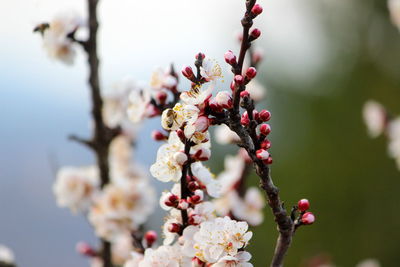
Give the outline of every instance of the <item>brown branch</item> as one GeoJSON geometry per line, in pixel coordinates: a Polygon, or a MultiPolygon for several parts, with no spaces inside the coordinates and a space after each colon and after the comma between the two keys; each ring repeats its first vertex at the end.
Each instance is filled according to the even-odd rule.
{"type": "MultiPolygon", "coordinates": [[[[250,125],[246,128],[241,125],[240,120],[240,93],[246,88],[244,84],[237,87],[233,95],[233,106],[229,112],[229,119],[227,123],[230,129],[234,131],[241,139],[241,147],[245,148],[254,163],[257,175],[260,177],[261,188],[265,191],[268,199],[268,203],[273,213],[278,227],[279,235],[276,246],[271,265],[273,267],[278,267],[283,266],[283,261],[287,251],[290,246],[294,232],[294,223],[287,213],[279,196],[279,189],[273,183],[270,173],[269,166],[261,160],[256,157],[256,151],[259,147],[259,141],[255,131],[254,119],[252,113],[254,106],[253,102],[243,104],[248,113],[250,121],[250,125]]],[[[253,24],[253,18],[251,10],[255,4],[256,0],[246,0],[246,12],[244,18],[242,19],[243,35],[238,63],[231,71],[236,75],[241,75],[244,61],[247,51],[251,45],[251,40],[249,36],[249,32],[250,28],[253,24]]]]}
{"type": "MultiPolygon", "coordinates": [[[[190,140],[186,139],[185,138],[185,143],[184,152],[187,156],[188,160],[187,161],[183,166],[182,170],[181,183],[181,199],[185,199],[190,196],[190,192],[188,188],[187,181],[187,175],[191,167],[190,152],[191,144],[190,140]]],[[[182,223],[182,225],[181,234],[188,225],[188,220],[189,222],[188,214],[186,209],[181,209],[182,223]]]]}

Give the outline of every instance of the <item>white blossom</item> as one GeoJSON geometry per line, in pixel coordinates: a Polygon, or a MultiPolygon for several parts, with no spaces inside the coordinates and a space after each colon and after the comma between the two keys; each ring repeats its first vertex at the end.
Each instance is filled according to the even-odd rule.
{"type": "Polygon", "coordinates": [[[250,267],[254,266],[252,264],[248,262],[251,258],[251,254],[250,253],[245,251],[240,252],[234,256],[230,256],[228,255],[221,258],[218,262],[211,266],[216,267],[250,267]]]}
{"type": "Polygon", "coordinates": [[[246,85],[246,90],[250,95],[251,98],[255,101],[261,101],[264,97],[266,92],[266,88],[256,79],[253,79],[250,83],[246,85]]]}
{"type": "Polygon", "coordinates": [[[125,267],[138,267],[141,260],[142,262],[144,255],[133,251],[131,254],[131,258],[122,266],[125,267]]]}
{"type": "Polygon", "coordinates": [[[203,77],[208,81],[214,81],[222,77],[222,70],[219,64],[214,60],[206,58],[207,59],[203,60],[202,66],[200,68],[200,72],[203,77]]]}
{"type": "Polygon", "coordinates": [[[221,194],[225,194],[233,189],[233,188],[236,184],[241,178],[243,174],[245,166],[245,163],[243,157],[239,154],[234,156],[230,155],[226,155],[224,162],[224,171],[219,174],[217,178],[217,179],[220,183],[222,188],[221,194]]]}
{"type": "Polygon", "coordinates": [[[197,86],[197,85],[189,90],[181,93],[180,98],[185,104],[203,107],[204,104],[206,100],[210,98],[214,89],[214,84],[211,84],[207,86],[205,85],[197,86]]]}
{"type": "Polygon", "coordinates": [[[218,197],[220,196],[221,188],[221,184],[215,179],[214,179],[212,174],[209,169],[204,166],[201,162],[196,162],[191,165],[191,167],[192,173],[199,182],[206,187],[207,193],[212,197],[218,197]]]}
{"type": "Polygon", "coordinates": [[[112,262],[117,265],[122,265],[126,262],[131,259],[131,250],[132,252],[134,248],[133,246],[133,242],[132,238],[130,234],[125,234],[127,235],[119,235],[112,244],[112,262]]]}
{"type": "Polygon", "coordinates": [[[49,28],[44,31],[43,36],[43,41],[44,47],[47,51],[50,57],[60,60],[64,63],[69,65],[73,63],[76,52],[73,46],[73,41],[68,38],[67,35],[76,30],[83,24],[81,19],[76,13],[72,12],[67,12],[57,15],[49,24],[49,28]]]}
{"type": "Polygon", "coordinates": [[[151,94],[150,89],[146,88],[135,88],[135,90],[132,90],[129,96],[129,106],[127,110],[128,116],[133,123],[138,123],[142,121],[152,113],[152,109],[150,104],[151,98],[151,94]]]}
{"type": "Polygon", "coordinates": [[[161,68],[157,68],[152,74],[150,84],[151,87],[156,90],[160,90],[164,88],[170,88],[176,86],[178,82],[176,78],[174,76],[170,75],[170,70],[165,71],[161,68]]]}
{"type": "Polygon", "coordinates": [[[371,137],[376,137],[383,133],[385,129],[386,123],[386,112],[383,106],[378,103],[374,101],[371,100],[366,102],[363,108],[363,117],[367,127],[369,133],[371,137]]]}
{"type": "Polygon", "coordinates": [[[143,180],[139,180],[137,181],[126,179],[124,184],[119,186],[113,184],[109,184],[104,188],[102,193],[96,200],[88,215],[89,220],[94,227],[97,235],[108,240],[113,241],[121,235],[136,229],[147,220],[148,216],[152,213],[154,206],[155,193],[152,187],[148,185],[147,181],[143,180]]]}
{"type": "Polygon", "coordinates": [[[139,263],[138,267],[191,267],[191,259],[182,255],[181,251],[179,246],[161,246],[156,249],[150,248],[146,249],[143,260],[139,263]]]}
{"type": "Polygon", "coordinates": [[[388,6],[390,14],[393,24],[395,24],[399,29],[400,31],[400,0],[388,0],[388,6]]]}
{"type": "Polygon", "coordinates": [[[72,212],[84,212],[88,210],[93,200],[94,195],[98,190],[100,182],[97,168],[94,166],[90,166],[86,167],[63,167],[58,171],[56,180],[53,186],[53,191],[56,197],[57,203],[60,207],[66,207],[70,208],[72,212]]]}
{"type": "Polygon", "coordinates": [[[153,176],[163,182],[175,181],[175,182],[180,180],[182,173],[182,165],[178,164],[175,159],[174,156],[176,152],[184,151],[184,146],[178,136],[176,132],[171,132],[167,144],[162,145],[159,149],[157,153],[157,158],[155,163],[151,166],[150,171],[153,176]]]}
{"type": "Polygon", "coordinates": [[[218,218],[212,221],[207,221],[200,224],[199,231],[195,233],[193,238],[196,243],[194,246],[196,252],[195,256],[207,263],[216,263],[224,257],[227,256],[235,256],[240,249],[245,248],[252,236],[252,232],[248,232],[248,226],[246,222],[239,222],[232,220],[228,217],[218,218]]]}
{"type": "Polygon", "coordinates": [[[212,220],[216,217],[215,212],[215,208],[214,203],[206,201],[208,202],[203,202],[196,205],[195,205],[194,209],[193,209],[189,211],[189,215],[193,218],[194,222],[194,223],[199,224],[203,222],[212,220]]]}
{"type": "Polygon", "coordinates": [[[216,142],[223,145],[240,142],[240,140],[239,136],[226,125],[224,124],[220,124],[222,125],[217,126],[215,132],[215,138],[216,142]]]}
{"type": "Polygon", "coordinates": [[[362,261],[357,264],[356,267],[379,267],[381,266],[379,262],[375,259],[366,259],[362,261]]]}
{"type": "Polygon", "coordinates": [[[236,192],[236,197],[235,201],[233,201],[231,210],[234,217],[240,220],[247,221],[251,226],[256,226],[262,223],[263,219],[263,209],[265,206],[265,201],[257,187],[252,187],[247,190],[245,194],[244,199],[242,199],[238,196],[236,192]]]}
{"type": "Polygon", "coordinates": [[[5,246],[0,244],[0,263],[13,264],[15,261],[15,257],[13,251],[9,248],[5,246]]]}

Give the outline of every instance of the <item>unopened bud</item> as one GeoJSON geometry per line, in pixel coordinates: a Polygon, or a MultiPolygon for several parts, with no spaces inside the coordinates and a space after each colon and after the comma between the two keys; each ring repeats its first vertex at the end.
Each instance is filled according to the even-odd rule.
{"type": "Polygon", "coordinates": [[[270,155],[268,151],[263,149],[260,149],[256,151],[256,157],[259,159],[263,160],[267,160],[269,156],[270,155]]]}
{"type": "Polygon", "coordinates": [[[97,253],[96,252],[88,243],[84,242],[80,242],[76,244],[76,249],[79,254],[89,257],[95,257],[97,253]]]}
{"type": "Polygon", "coordinates": [[[197,160],[202,161],[206,161],[210,159],[211,155],[211,150],[207,148],[202,148],[198,150],[197,150],[195,154],[193,156],[194,159],[197,160]]]}
{"type": "Polygon", "coordinates": [[[271,156],[269,156],[266,160],[262,161],[266,164],[269,165],[273,163],[273,160],[271,156]]]}
{"type": "Polygon", "coordinates": [[[256,16],[257,16],[262,13],[263,9],[261,6],[262,5],[256,4],[255,4],[251,10],[251,14],[252,13],[256,16]]]}
{"type": "Polygon", "coordinates": [[[239,85],[242,85],[244,83],[244,79],[242,75],[236,75],[234,78],[234,82],[239,85]]]}
{"type": "Polygon", "coordinates": [[[224,57],[226,62],[231,65],[235,65],[237,64],[237,60],[235,55],[234,54],[230,49],[229,51],[224,54],[224,57]]]}
{"type": "Polygon", "coordinates": [[[248,97],[250,97],[250,95],[248,91],[245,90],[241,92],[240,95],[241,98],[248,97]]]}
{"type": "Polygon", "coordinates": [[[271,146],[271,142],[269,140],[265,139],[266,140],[262,141],[261,146],[261,148],[265,149],[269,149],[271,146]]]}
{"type": "Polygon", "coordinates": [[[168,96],[166,92],[161,90],[162,91],[158,91],[155,95],[155,97],[158,103],[162,104],[161,105],[165,104],[165,102],[167,98],[167,96],[168,96]]]}
{"type": "Polygon", "coordinates": [[[192,260],[192,265],[190,266],[195,267],[201,267],[205,266],[205,263],[198,258],[196,257],[195,256],[192,260]]]}
{"type": "Polygon", "coordinates": [[[162,132],[158,130],[154,130],[151,135],[153,140],[158,141],[162,141],[167,139],[167,135],[166,137],[162,132]]]}
{"type": "Polygon", "coordinates": [[[301,199],[300,201],[299,199],[298,205],[298,209],[303,212],[308,210],[310,208],[310,204],[308,200],[306,199],[301,199]]]}
{"type": "Polygon", "coordinates": [[[148,247],[151,247],[154,243],[155,242],[157,241],[158,236],[156,232],[152,230],[148,231],[147,231],[144,236],[144,240],[145,240],[148,247]]]}
{"type": "Polygon", "coordinates": [[[253,79],[257,74],[257,70],[253,67],[249,67],[251,68],[248,68],[246,72],[246,77],[249,79],[253,79]]]}
{"type": "Polygon", "coordinates": [[[188,200],[182,199],[179,201],[178,207],[179,209],[184,210],[188,209],[189,207],[189,203],[186,201],[188,200]]]}
{"type": "Polygon", "coordinates": [[[181,231],[181,225],[176,223],[171,223],[168,227],[168,231],[173,233],[177,233],[181,231]]]}
{"type": "Polygon", "coordinates": [[[205,58],[205,54],[201,52],[198,53],[198,55],[197,53],[195,57],[198,61],[199,57],[203,60],[205,58]]]}
{"type": "Polygon", "coordinates": [[[271,132],[271,128],[269,124],[262,124],[260,127],[260,132],[261,134],[266,136],[267,135],[271,132]]]}
{"type": "Polygon", "coordinates": [[[247,126],[251,123],[250,122],[247,111],[246,112],[245,111],[241,117],[241,121],[240,121],[243,126],[247,126]]]}
{"type": "Polygon", "coordinates": [[[310,225],[310,224],[314,223],[315,219],[315,217],[313,213],[311,212],[308,212],[304,213],[301,219],[301,222],[306,225],[310,225]]]}
{"type": "Polygon", "coordinates": [[[250,36],[253,37],[255,39],[259,38],[261,34],[261,31],[257,28],[255,28],[251,31],[250,36]]]}
{"type": "Polygon", "coordinates": [[[182,69],[182,73],[186,78],[191,79],[195,76],[194,75],[192,68],[190,66],[186,66],[182,69]]]}
{"type": "Polygon", "coordinates": [[[263,109],[265,110],[262,110],[259,112],[259,116],[260,120],[264,122],[269,121],[271,117],[271,113],[267,110],[263,109]]]}

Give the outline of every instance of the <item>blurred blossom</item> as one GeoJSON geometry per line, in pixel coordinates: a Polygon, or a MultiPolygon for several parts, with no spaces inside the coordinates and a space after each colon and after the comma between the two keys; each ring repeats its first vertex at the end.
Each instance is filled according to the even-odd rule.
{"type": "Polygon", "coordinates": [[[0,266],[2,265],[1,263],[12,264],[15,262],[15,257],[13,251],[9,248],[5,246],[0,244],[0,262],[0,266]]]}
{"type": "Polygon", "coordinates": [[[390,14],[393,24],[399,28],[400,31],[400,0],[388,0],[388,6],[390,14]]]}
{"type": "Polygon", "coordinates": [[[379,262],[375,259],[366,259],[362,261],[355,266],[357,267],[379,267],[381,266],[379,262]]]}
{"type": "Polygon", "coordinates": [[[368,131],[371,137],[376,137],[382,134],[385,129],[386,123],[386,112],[384,107],[380,104],[375,101],[371,100],[366,102],[363,108],[363,117],[368,129],[368,131]]]}

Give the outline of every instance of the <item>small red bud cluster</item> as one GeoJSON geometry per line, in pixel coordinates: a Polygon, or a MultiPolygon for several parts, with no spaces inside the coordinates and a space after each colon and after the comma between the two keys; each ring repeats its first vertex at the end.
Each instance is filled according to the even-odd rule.
{"type": "Polygon", "coordinates": [[[299,219],[297,220],[299,225],[303,224],[304,225],[308,225],[313,224],[315,220],[315,216],[313,213],[308,211],[310,207],[310,204],[308,200],[306,199],[302,199],[298,201],[297,209],[300,211],[299,219]]]}
{"type": "Polygon", "coordinates": [[[151,230],[150,230],[146,232],[143,238],[144,242],[146,246],[146,247],[150,247],[157,241],[158,237],[157,233],[155,231],[151,230]]]}

